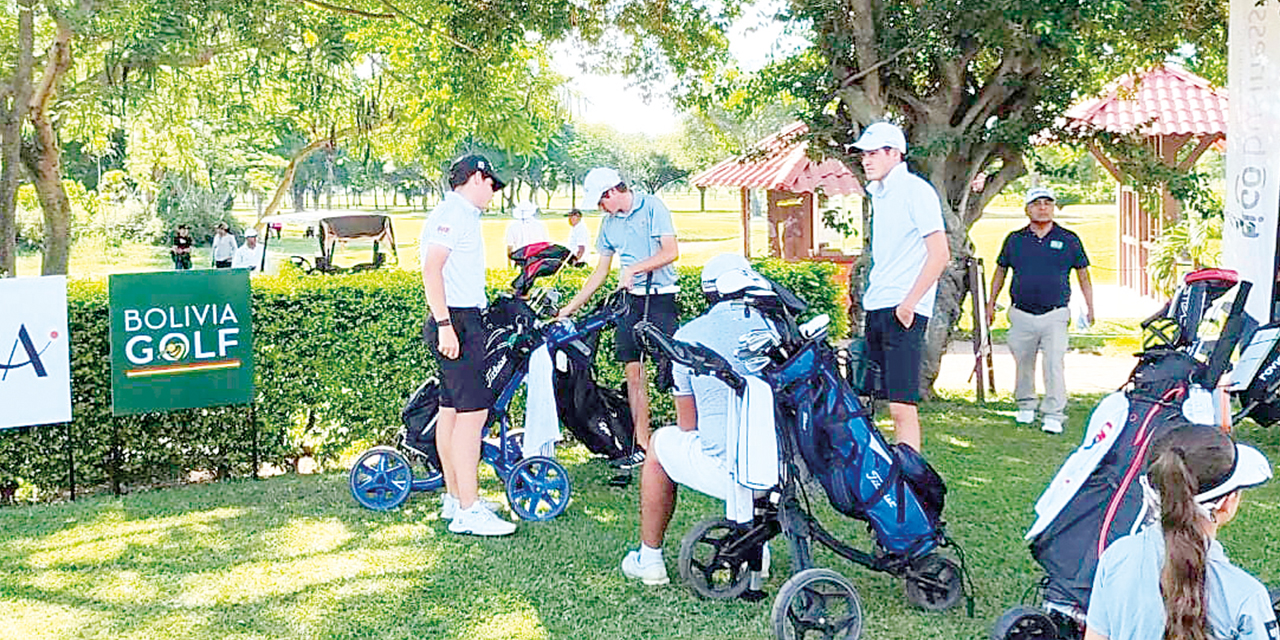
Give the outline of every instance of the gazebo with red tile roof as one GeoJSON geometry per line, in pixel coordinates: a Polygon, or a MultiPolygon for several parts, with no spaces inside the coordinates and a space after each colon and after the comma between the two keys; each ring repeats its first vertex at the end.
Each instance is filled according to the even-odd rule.
{"type": "Polygon", "coordinates": [[[768,194],[769,237],[773,256],[792,260],[827,256],[819,254],[813,245],[815,204],[814,193],[820,190],[823,195],[847,195],[864,193],[854,173],[840,161],[831,158],[818,163],[807,156],[807,142],[801,138],[809,131],[805,124],[797,122],[760,141],[752,152],[722,161],[692,178],[691,182],[701,189],[711,186],[738,187],[741,192],[744,255],[750,255],[750,230],[749,189],[765,189],[768,194]]]}
{"type": "MultiPolygon", "coordinates": [[[[1163,162],[1180,170],[1189,169],[1209,147],[1225,139],[1228,119],[1227,89],[1214,86],[1207,80],[1176,66],[1163,65],[1139,74],[1128,74],[1114,81],[1101,96],[1077,104],[1067,111],[1068,126],[1077,125],[1120,134],[1137,133],[1144,136],[1163,162]],[[1188,153],[1182,150],[1192,140],[1197,143],[1188,153]]],[[[1165,189],[1160,212],[1142,212],[1135,192],[1124,184],[1124,173],[1096,144],[1090,144],[1091,153],[1121,185],[1119,194],[1120,216],[1118,249],[1120,284],[1147,296],[1152,292],[1147,267],[1152,240],[1160,235],[1164,224],[1176,222],[1180,215],[1180,204],[1165,189]]]]}

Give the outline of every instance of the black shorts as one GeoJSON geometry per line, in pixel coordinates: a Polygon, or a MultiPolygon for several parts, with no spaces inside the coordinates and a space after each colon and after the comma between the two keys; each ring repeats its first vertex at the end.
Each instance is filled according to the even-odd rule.
{"type": "Polygon", "coordinates": [[[647,317],[649,321],[656,325],[669,336],[674,335],[678,322],[678,313],[675,293],[669,294],[655,294],[647,296],[628,296],[629,306],[627,312],[618,320],[616,339],[616,359],[622,363],[640,361],[641,350],[636,342],[633,329],[635,325],[645,318],[647,299],[648,303],[647,317]]]}
{"type": "Polygon", "coordinates": [[[214,263],[215,268],[230,268],[233,260],[215,260],[214,263]]]}
{"type": "Polygon", "coordinates": [[[489,409],[494,404],[495,394],[484,383],[485,333],[480,310],[476,308],[451,308],[449,314],[453,328],[459,339],[459,358],[449,359],[441,356],[438,349],[438,328],[433,316],[429,318],[423,329],[423,339],[437,360],[441,373],[440,406],[453,408],[460,412],[466,412],[489,409]]]}
{"type": "Polygon", "coordinates": [[[925,334],[928,321],[927,317],[917,313],[910,328],[904,328],[895,316],[895,307],[866,312],[866,335],[868,358],[879,366],[882,378],[876,396],[894,403],[917,404],[919,400],[920,373],[925,334]]]}

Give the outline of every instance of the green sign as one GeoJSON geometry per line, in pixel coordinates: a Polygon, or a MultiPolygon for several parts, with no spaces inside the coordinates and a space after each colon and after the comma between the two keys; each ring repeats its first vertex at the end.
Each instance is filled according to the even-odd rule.
{"type": "Polygon", "coordinates": [[[115,415],[247,403],[253,398],[253,357],[249,273],[245,269],[205,270],[113,275],[109,279],[113,410],[115,415]]]}

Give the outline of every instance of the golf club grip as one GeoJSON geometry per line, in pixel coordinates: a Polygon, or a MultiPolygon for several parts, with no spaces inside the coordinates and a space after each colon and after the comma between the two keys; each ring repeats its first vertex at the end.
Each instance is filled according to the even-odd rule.
{"type": "Polygon", "coordinates": [[[683,342],[667,336],[658,326],[647,320],[636,324],[634,330],[637,341],[649,351],[662,353],[675,362],[688,367],[697,375],[709,375],[718,378],[737,392],[741,392],[745,388],[746,382],[723,357],[705,346],[683,342]]]}

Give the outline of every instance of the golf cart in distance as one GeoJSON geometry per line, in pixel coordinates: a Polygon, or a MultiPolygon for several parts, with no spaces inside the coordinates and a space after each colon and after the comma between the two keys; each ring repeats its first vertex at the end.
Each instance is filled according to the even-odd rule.
{"type": "Polygon", "coordinates": [[[350,211],[328,211],[323,210],[277,215],[266,218],[262,221],[270,228],[278,229],[285,225],[303,225],[307,236],[315,235],[318,245],[318,253],[310,258],[296,255],[289,258],[292,264],[307,273],[348,273],[380,268],[386,263],[386,254],[381,251],[382,247],[389,247],[392,255],[398,265],[393,227],[391,217],[384,214],[350,211]],[[349,267],[340,267],[335,264],[335,258],[339,248],[352,240],[372,240],[372,256],[370,262],[359,263],[349,267]]]}

